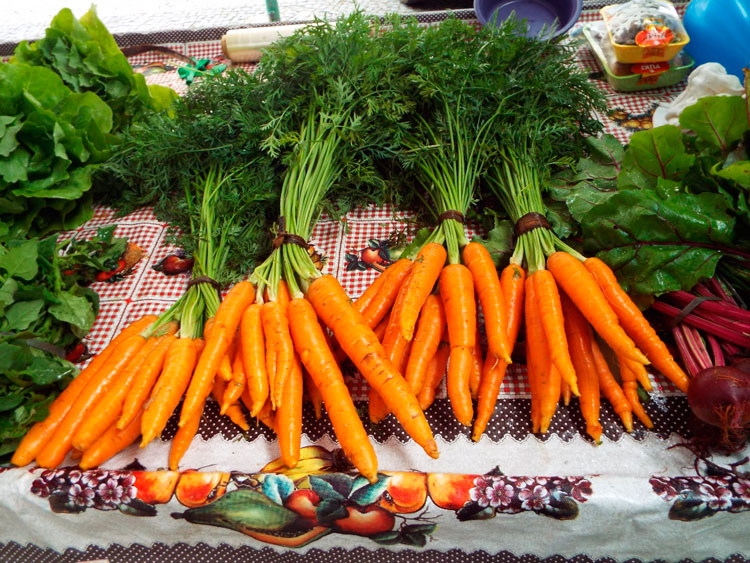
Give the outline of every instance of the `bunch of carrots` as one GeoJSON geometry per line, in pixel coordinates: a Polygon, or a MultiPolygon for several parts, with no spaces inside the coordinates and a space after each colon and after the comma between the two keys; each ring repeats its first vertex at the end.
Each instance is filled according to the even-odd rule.
{"type": "MultiPolygon", "coordinates": [[[[128,326],[103,350],[99,353],[54,402],[46,419],[36,424],[24,438],[12,458],[13,464],[24,465],[35,460],[41,467],[56,467],[71,451],[83,469],[97,466],[142,436],[141,447],[161,434],[189,387],[207,378],[206,372],[218,371],[220,378],[210,377],[210,392],[219,399],[223,398],[232,371],[227,352],[221,344],[224,324],[235,322],[225,313],[243,287],[230,291],[219,314],[220,299],[215,278],[222,276],[226,254],[226,227],[233,217],[216,217],[216,203],[222,190],[233,177],[219,167],[213,167],[185,191],[186,202],[199,207],[197,214],[200,219],[192,234],[198,241],[191,283],[181,298],[159,317],[147,315],[128,326]],[[216,355],[221,369],[213,369],[216,355]]],[[[197,430],[204,404],[193,401],[184,405],[180,428],[172,443],[169,464],[175,470],[197,430]]],[[[234,402],[222,411],[246,431],[249,426],[239,405],[234,402]]]]}
{"type": "MultiPolygon", "coordinates": [[[[545,207],[542,201],[539,170],[528,156],[506,149],[502,154],[502,164],[492,169],[485,179],[516,225],[516,244],[510,265],[525,279],[523,283],[527,368],[532,398],[532,431],[546,432],[561,397],[566,405],[574,395],[578,397],[587,432],[595,441],[599,441],[602,429],[599,422],[600,394],[605,395],[629,432],[633,429],[633,413],[648,429],[653,426],[638,398],[638,384],[648,391],[653,389],[646,367],[650,363],[685,393],[689,384],[689,379],[642,313],[620,286],[612,270],[596,257],[585,257],[558,238],[545,218],[545,207]],[[619,383],[602,350],[602,341],[611,349],[616,359],[619,383]]],[[[474,439],[482,428],[475,426],[474,439]]]]}

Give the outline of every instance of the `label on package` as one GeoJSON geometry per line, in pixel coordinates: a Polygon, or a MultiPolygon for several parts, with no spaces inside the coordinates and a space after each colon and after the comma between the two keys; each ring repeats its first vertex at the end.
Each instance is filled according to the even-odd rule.
{"type": "Polygon", "coordinates": [[[660,75],[670,69],[670,65],[669,62],[647,62],[643,63],[638,63],[632,64],[630,68],[633,74],[637,74],[641,75],[638,84],[651,84],[655,83],[660,75]]]}

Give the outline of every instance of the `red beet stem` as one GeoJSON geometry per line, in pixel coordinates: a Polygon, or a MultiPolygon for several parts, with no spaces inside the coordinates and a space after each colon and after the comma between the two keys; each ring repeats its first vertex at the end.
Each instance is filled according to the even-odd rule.
{"type": "MultiPolygon", "coordinates": [[[[750,337],[733,329],[696,315],[688,315],[681,321],[712,334],[720,338],[745,348],[750,346],[750,337]]],[[[652,308],[673,318],[680,314],[680,309],[659,300],[655,300],[652,305],[652,308]]]]}
{"type": "Polygon", "coordinates": [[[693,355],[696,359],[701,369],[704,369],[712,366],[711,358],[706,348],[705,343],[698,330],[682,322],[680,326],[693,355]]]}
{"type": "Polygon", "coordinates": [[[726,365],[724,355],[720,344],[716,337],[708,333],[707,338],[713,357],[713,365],[721,367],[726,365]]]}
{"type": "Polygon", "coordinates": [[[672,332],[675,341],[677,345],[678,350],[687,370],[691,377],[694,377],[701,369],[698,362],[694,356],[686,338],[679,324],[678,326],[673,327],[672,332]]]}
{"type": "MultiPolygon", "coordinates": [[[[729,318],[750,323],[750,312],[726,301],[704,301],[695,307],[695,312],[700,311],[704,317],[710,318],[716,315],[721,318],[729,318]]],[[[665,295],[671,300],[684,307],[694,301],[697,297],[685,291],[672,291],[665,295]]],[[[710,296],[703,295],[705,298],[710,296]]]]}

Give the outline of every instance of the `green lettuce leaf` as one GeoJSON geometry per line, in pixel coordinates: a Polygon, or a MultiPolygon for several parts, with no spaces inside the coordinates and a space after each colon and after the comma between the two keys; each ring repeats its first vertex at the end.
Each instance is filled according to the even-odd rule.
{"type": "Polygon", "coordinates": [[[119,131],[144,112],[165,110],[176,98],[176,94],[172,89],[161,86],[150,88],[146,83],[143,75],[135,73],[112,36],[97,16],[96,11],[93,7],[78,20],[69,9],[65,8],[57,14],[46,31],[44,38],[33,43],[25,42],[20,43],[14,53],[13,61],[47,67],[58,73],[67,86],[77,93],[92,92],[106,102],[113,111],[113,131],[119,131]]]}

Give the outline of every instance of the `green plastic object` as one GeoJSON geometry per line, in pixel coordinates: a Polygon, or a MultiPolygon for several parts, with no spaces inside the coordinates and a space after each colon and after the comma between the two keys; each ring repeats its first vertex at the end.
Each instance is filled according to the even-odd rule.
{"type": "Polygon", "coordinates": [[[695,65],[693,58],[683,51],[680,57],[681,61],[679,65],[671,64],[669,69],[654,77],[647,77],[641,74],[633,74],[621,75],[615,74],[609,66],[607,58],[600,45],[593,34],[589,25],[585,25],[582,31],[606,77],[607,82],[615,91],[628,92],[639,91],[660,88],[670,86],[679,82],[687,76],[695,65]]]}

